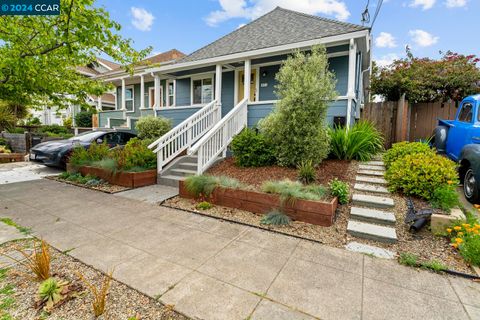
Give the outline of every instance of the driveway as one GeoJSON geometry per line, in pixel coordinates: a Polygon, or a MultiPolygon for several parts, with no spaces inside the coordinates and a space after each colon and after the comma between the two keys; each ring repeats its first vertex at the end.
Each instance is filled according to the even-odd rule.
{"type": "Polygon", "coordinates": [[[50,175],[54,175],[58,174],[62,172],[60,169],[47,167],[41,164],[30,162],[15,162],[11,163],[0,164],[0,184],[4,184],[20,182],[37,180],[41,179],[46,176],[50,175]]]}
{"type": "Polygon", "coordinates": [[[33,228],[34,232],[60,250],[72,250],[70,254],[86,263],[104,271],[115,266],[114,277],[148,295],[159,298],[163,303],[174,305],[175,309],[194,319],[408,319],[480,319],[480,284],[466,280],[403,267],[392,261],[377,259],[358,254],[252,228],[153,205],[143,202],[109,195],[44,179],[25,183],[0,185],[0,203],[3,216],[11,217],[19,224],[33,228]]]}

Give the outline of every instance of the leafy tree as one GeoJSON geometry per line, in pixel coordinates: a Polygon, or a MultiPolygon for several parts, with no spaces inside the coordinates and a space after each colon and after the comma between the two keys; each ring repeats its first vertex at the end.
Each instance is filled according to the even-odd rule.
{"type": "Polygon", "coordinates": [[[321,45],[312,49],[311,54],[298,51],[287,59],[276,76],[277,81],[276,92],[280,99],[272,113],[260,123],[261,129],[271,141],[275,149],[275,155],[279,164],[285,166],[296,166],[305,161],[311,161],[313,165],[320,163],[328,155],[330,141],[326,125],[326,118],[328,102],[336,98],[335,85],[335,75],[328,70],[328,61],[325,48],[321,45]]]}
{"type": "Polygon", "coordinates": [[[75,116],[75,123],[76,127],[79,127],[88,128],[92,127],[92,118],[93,112],[90,110],[86,110],[88,111],[84,111],[78,112],[75,116]]]}
{"type": "Polygon", "coordinates": [[[448,51],[439,60],[435,60],[428,58],[418,58],[413,56],[407,47],[407,58],[395,60],[391,65],[384,67],[374,66],[371,84],[371,88],[372,94],[376,94],[384,96],[388,101],[397,101],[404,93],[408,101],[415,102],[422,102],[445,101],[450,100],[459,101],[468,95],[480,92],[480,88],[478,84],[480,80],[480,71],[476,64],[480,61],[475,55],[462,55],[448,51]]]}
{"type": "Polygon", "coordinates": [[[132,70],[132,64],[140,60],[148,53],[150,49],[143,50],[138,52],[132,48],[132,41],[128,39],[123,39],[118,33],[120,25],[110,19],[109,13],[103,8],[96,7],[93,0],[60,0],[61,12],[59,16],[0,16],[0,100],[9,101],[14,101],[18,104],[32,106],[44,105],[64,108],[69,104],[84,105],[87,95],[100,95],[108,89],[106,84],[86,77],[76,72],[76,67],[94,63],[97,55],[106,54],[123,65],[127,65],[127,70],[132,70]]]}

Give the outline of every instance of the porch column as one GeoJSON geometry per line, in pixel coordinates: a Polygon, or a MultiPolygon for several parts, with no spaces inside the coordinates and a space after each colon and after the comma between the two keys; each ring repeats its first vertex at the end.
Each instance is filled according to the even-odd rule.
{"type": "Polygon", "coordinates": [[[145,107],[145,96],[144,79],[144,74],[140,75],[140,109],[144,109],[145,107]]]}
{"type": "Polygon", "coordinates": [[[347,129],[350,125],[351,119],[351,111],[353,100],[355,97],[355,85],[356,63],[356,44],[354,39],[350,39],[349,50],[349,54],[348,77],[348,88],[347,95],[348,101],[347,106],[346,121],[347,129]]]}
{"type": "Polygon", "coordinates": [[[250,93],[251,73],[251,60],[249,59],[247,60],[245,60],[244,71],[244,98],[247,98],[247,101],[250,101],[250,93]]]}
{"type": "Polygon", "coordinates": [[[121,109],[122,111],[126,111],[126,95],[125,84],[125,80],[123,77],[121,80],[122,87],[121,90],[121,109]]]}
{"type": "MultiPolygon", "coordinates": [[[[154,109],[159,109],[161,105],[161,103],[160,98],[161,100],[160,91],[160,76],[157,74],[155,74],[154,77],[154,101],[155,99],[154,105],[154,109]]],[[[154,112],[155,117],[156,116],[156,112],[154,112]]]]}
{"type": "Polygon", "coordinates": [[[102,100],[101,96],[98,96],[97,103],[97,109],[98,111],[102,111],[102,100]]]}
{"type": "Polygon", "coordinates": [[[222,65],[218,64],[216,65],[215,82],[215,100],[217,100],[217,105],[219,106],[218,111],[216,115],[217,119],[215,119],[215,123],[221,119],[222,115],[222,111],[221,104],[222,106],[221,97],[222,91],[221,93],[222,87],[222,65]]]}

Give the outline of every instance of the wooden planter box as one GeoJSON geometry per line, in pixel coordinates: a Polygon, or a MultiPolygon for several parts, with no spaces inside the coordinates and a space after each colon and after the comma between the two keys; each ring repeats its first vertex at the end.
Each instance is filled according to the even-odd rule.
{"type": "Polygon", "coordinates": [[[19,153],[0,153],[0,163],[20,162],[23,162],[25,158],[25,154],[19,153]]]}
{"type": "MultiPolygon", "coordinates": [[[[245,190],[216,187],[209,200],[213,203],[218,205],[235,208],[255,213],[260,215],[264,215],[273,209],[280,209],[291,218],[295,220],[323,226],[331,226],[333,223],[338,202],[336,197],[329,202],[315,201],[297,199],[293,205],[286,204],[283,208],[278,195],[245,190]]],[[[179,196],[192,199],[195,197],[187,192],[183,181],[179,182],[179,196]]]]}
{"type": "Polygon", "coordinates": [[[77,169],[83,175],[89,174],[95,176],[104,180],[112,184],[131,188],[135,188],[150,185],[156,184],[157,180],[157,174],[156,170],[151,170],[140,172],[121,172],[113,173],[104,169],[95,167],[83,166],[77,169]]]}

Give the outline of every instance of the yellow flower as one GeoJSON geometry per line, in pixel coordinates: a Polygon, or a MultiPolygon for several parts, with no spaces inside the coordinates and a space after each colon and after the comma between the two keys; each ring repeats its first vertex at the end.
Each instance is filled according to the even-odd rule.
{"type": "Polygon", "coordinates": [[[450,185],[453,184],[453,181],[449,180],[446,182],[450,185]]]}
{"type": "Polygon", "coordinates": [[[461,237],[462,236],[465,234],[462,232],[458,232],[457,235],[461,237]]]}
{"type": "Polygon", "coordinates": [[[471,225],[466,223],[461,225],[465,228],[467,228],[471,227],[471,225]]]}
{"type": "Polygon", "coordinates": [[[460,226],[455,226],[454,229],[456,231],[458,231],[462,229],[460,226]]]}
{"type": "Polygon", "coordinates": [[[474,230],[475,235],[476,234],[480,234],[479,230],[474,230]]]}
{"type": "Polygon", "coordinates": [[[451,247],[458,248],[458,244],[456,243],[454,243],[450,245],[453,246],[451,247]]]}
{"type": "Polygon", "coordinates": [[[456,238],[455,241],[458,245],[459,244],[463,242],[463,239],[459,238],[456,238]]]}
{"type": "Polygon", "coordinates": [[[449,234],[450,232],[451,234],[452,230],[451,228],[447,228],[446,230],[449,234]]]}
{"type": "Polygon", "coordinates": [[[474,204],[474,207],[478,209],[479,207],[480,209],[480,205],[478,204],[474,204]]]}

